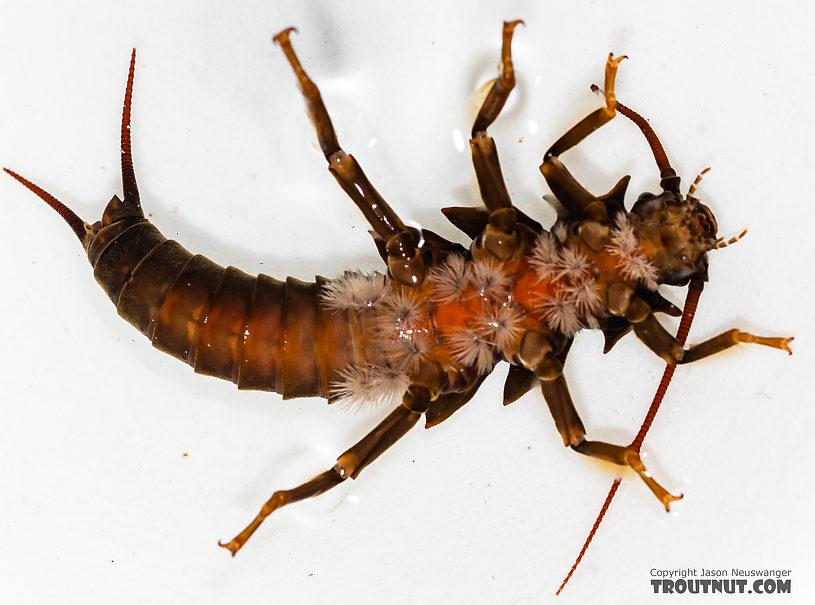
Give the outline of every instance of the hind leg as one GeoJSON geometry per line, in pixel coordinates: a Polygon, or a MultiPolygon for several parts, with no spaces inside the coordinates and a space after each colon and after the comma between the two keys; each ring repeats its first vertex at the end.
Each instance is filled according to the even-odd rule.
{"type": "Polygon", "coordinates": [[[289,28],[275,35],[274,41],[280,45],[297,78],[298,84],[305,101],[309,116],[318,136],[319,144],[328,163],[329,170],[346,193],[361,211],[378,237],[386,243],[387,262],[393,277],[405,285],[416,286],[423,281],[426,270],[425,263],[418,246],[421,239],[415,229],[408,228],[369,181],[355,158],[340,147],[329,115],[316,85],[302,67],[288,38],[294,28],[289,28]]]}
{"type": "Polygon", "coordinates": [[[292,489],[277,491],[264,505],[249,525],[228,543],[218,543],[235,555],[269,515],[279,508],[297,501],[320,495],[349,478],[355,479],[363,469],[410,430],[418,421],[429,406],[430,396],[427,390],[420,387],[405,394],[402,404],[355,445],[339,456],[335,465],[307,482],[292,489]]]}

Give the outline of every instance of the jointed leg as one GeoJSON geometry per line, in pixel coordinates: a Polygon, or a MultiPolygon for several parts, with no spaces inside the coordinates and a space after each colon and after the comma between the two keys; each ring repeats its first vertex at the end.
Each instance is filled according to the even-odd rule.
{"type": "Polygon", "coordinates": [[[593,132],[608,122],[616,115],[617,107],[614,86],[618,65],[626,56],[615,58],[610,54],[605,67],[605,106],[591,113],[568,131],[553,144],[545,154],[540,169],[553,193],[562,204],[579,215],[599,220],[605,219],[605,206],[597,198],[581,186],[559,159],[560,155],[576,145],[593,132]]]}
{"type": "Polygon", "coordinates": [[[558,156],[576,145],[593,132],[608,122],[616,115],[617,105],[615,90],[615,82],[618,66],[621,61],[628,57],[624,55],[616,58],[610,52],[605,69],[605,86],[604,93],[606,106],[594,111],[569,130],[554,143],[544,155],[544,162],[554,156],[558,156]]]}
{"type": "Polygon", "coordinates": [[[242,531],[228,543],[218,543],[223,547],[228,549],[234,556],[262,523],[271,513],[285,505],[322,494],[348,478],[356,478],[361,471],[414,426],[428,407],[429,398],[423,389],[417,389],[417,394],[407,393],[399,407],[361,440],[338,458],[334,467],[318,475],[309,481],[293,489],[278,491],[265,503],[253,521],[242,531]]]}
{"type": "Polygon", "coordinates": [[[494,140],[488,136],[486,130],[498,116],[515,84],[514,71],[511,58],[511,42],[514,28],[523,21],[518,20],[510,22],[505,22],[503,26],[503,42],[498,77],[494,80],[474,122],[470,143],[473,162],[482,198],[487,209],[491,212],[501,208],[508,208],[512,206],[503,178],[494,140]]]}
{"type": "Polygon", "coordinates": [[[320,146],[329,164],[329,169],[360,209],[375,231],[385,239],[405,229],[403,223],[366,178],[361,168],[354,158],[343,151],[339,144],[329,115],[325,107],[318,88],[302,67],[293,49],[289,37],[294,28],[288,28],[275,36],[274,41],[280,45],[297,78],[298,84],[305,101],[309,116],[316,130],[320,146]]]}
{"type": "MultiPolygon", "coordinates": [[[[619,283],[611,286],[607,299],[611,312],[615,315],[622,316],[629,322],[638,338],[668,364],[680,364],[690,363],[708,357],[740,343],[754,343],[791,352],[789,344],[794,338],[768,337],[758,336],[735,329],[731,329],[708,340],[685,349],[682,344],[671,334],[664,327],[655,316],[651,306],[629,288],[619,283]],[[628,292],[629,296],[619,294],[628,292]]],[[[691,282],[690,288],[701,290],[700,282],[691,282]]]]}
{"type": "Polygon", "coordinates": [[[668,512],[670,511],[670,502],[682,499],[683,495],[675,496],[664,489],[648,472],[641,460],[638,450],[633,445],[623,446],[615,445],[603,442],[586,440],[571,448],[583,454],[601,459],[620,465],[628,466],[632,468],[660,501],[668,512]]]}
{"type": "Polygon", "coordinates": [[[565,445],[584,455],[598,458],[632,468],[641,478],[668,510],[671,502],[682,497],[672,495],[651,477],[642,462],[637,449],[631,445],[621,446],[602,442],[585,440],[586,431],[572,400],[563,372],[566,354],[562,352],[558,355],[552,353],[552,343],[543,335],[530,331],[523,339],[519,355],[521,361],[527,369],[531,370],[540,381],[543,395],[554,419],[557,430],[561,436],[565,445]]]}
{"type": "Polygon", "coordinates": [[[602,459],[616,464],[630,467],[635,471],[664,506],[666,510],[670,510],[670,502],[680,499],[682,496],[674,496],[653,479],[641,461],[638,451],[632,446],[621,446],[598,441],[585,440],[585,430],[570,395],[565,379],[562,374],[550,380],[542,380],[541,384],[543,395],[552,414],[558,431],[561,435],[565,445],[584,455],[602,459]]]}
{"type": "Polygon", "coordinates": [[[334,129],[318,88],[303,69],[293,49],[289,37],[294,28],[288,28],[275,36],[274,41],[280,45],[294,72],[305,100],[309,116],[316,130],[321,148],[328,162],[330,171],[343,189],[359,208],[379,238],[387,243],[388,263],[394,278],[407,285],[418,285],[424,278],[425,268],[418,247],[419,237],[414,230],[407,228],[369,181],[356,160],[339,146],[334,129]]]}
{"type": "Polygon", "coordinates": [[[789,344],[793,339],[792,337],[762,337],[735,329],[732,329],[701,343],[692,346],[684,351],[683,358],[676,362],[681,364],[690,363],[727,349],[739,343],[753,343],[787,351],[792,354],[789,344]]]}
{"type": "Polygon", "coordinates": [[[794,338],[772,337],[764,337],[755,335],[735,329],[731,329],[708,340],[685,349],[677,341],[652,314],[648,314],[642,321],[633,324],[633,330],[642,342],[668,363],[683,364],[691,363],[710,356],[730,348],[740,343],[753,343],[787,351],[792,354],[789,344],[794,338]]]}

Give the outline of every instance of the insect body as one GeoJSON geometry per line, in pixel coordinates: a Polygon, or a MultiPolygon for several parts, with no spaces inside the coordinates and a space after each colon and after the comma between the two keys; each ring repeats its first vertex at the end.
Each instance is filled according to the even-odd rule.
{"type": "Polygon", "coordinates": [[[235,554],[268,515],[281,506],[323,493],[349,477],[353,478],[425,416],[428,428],[444,421],[473,397],[484,378],[501,359],[512,364],[503,395],[505,405],[539,385],[564,443],[583,454],[633,468],[667,509],[675,498],[646,472],[636,448],[589,440],[562,374],[574,333],[585,328],[603,330],[608,350],[631,329],[644,344],[670,364],[695,361],[744,341],[788,350],[789,339],[759,337],[734,329],[685,350],[662,326],[653,314],[679,312],[655,291],[659,284],[700,288],[707,278],[708,251],[724,245],[711,212],[690,194],[682,196],[678,180],[653,132],[638,115],[615,100],[614,81],[621,58],[608,58],[605,75],[605,104],[568,131],[545,154],[541,170],[557,201],[558,219],[550,231],[512,206],[502,177],[496,147],[486,130],[499,114],[515,83],[509,46],[517,21],[504,24],[500,70],[474,122],[470,147],[484,208],[447,208],[442,212],[473,241],[467,249],[430,231],[407,226],[371,185],[356,160],[341,148],[318,90],[299,63],[286,30],[275,37],[293,68],[330,171],[369,221],[376,246],[387,267],[387,274],[348,272],[336,279],[306,283],[289,277],[283,282],[264,275],[252,277],[233,267],[224,268],[166,238],[143,216],[130,147],[130,115],[136,51],[131,58],[122,123],[122,199],[112,198],[99,222],[90,225],[32,182],[6,170],[60,213],[83,243],[98,282],[117,306],[118,313],[150,338],[154,346],[189,363],[198,372],[232,380],[239,388],[277,391],[285,398],[318,395],[344,403],[389,402],[394,410],[358,443],[339,456],[336,465],[295,489],[275,492],[248,527],[224,546],[235,554]],[[615,116],[617,111],[636,121],[648,139],[661,172],[660,194],[642,194],[629,212],[623,205],[628,176],[605,195],[595,196],[578,184],[558,157],[615,116]]]}

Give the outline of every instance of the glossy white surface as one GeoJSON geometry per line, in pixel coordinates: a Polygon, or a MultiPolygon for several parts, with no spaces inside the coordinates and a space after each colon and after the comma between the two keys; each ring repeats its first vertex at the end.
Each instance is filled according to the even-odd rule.
{"type": "MultiPolygon", "coordinates": [[[[548,223],[555,215],[540,199],[547,190],[537,167],[551,141],[602,102],[587,89],[600,80],[609,50],[632,57],[620,67],[617,96],[651,120],[686,186],[708,164],[714,167],[699,189],[727,237],[749,227],[746,239],[711,256],[711,275],[690,340],[695,341],[734,326],[774,335],[795,335],[794,356],[749,346],[680,370],[644,447],[653,474],[686,498],[667,516],[641,482],[627,473],[610,513],[560,603],[645,601],[651,594],[651,568],[792,568],[793,603],[812,595],[812,481],[813,261],[811,179],[813,150],[811,8],[803,3],[682,4],[682,9],[648,3],[539,2],[382,4],[333,2],[162,3],[48,2],[6,5],[0,21],[0,162],[39,183],[92,222],[119,186],[118,129],[130,47],[138,47],[133,120],[134,159],[144,207],[165,234],[225,265],[301,279],[381,266],[360,216],[327,172],[289,68],[270,37],[285,26],[296,25],[295,50],[320,87],[342,143],[402,217],[455,237],[438,208],[479,203],[466,143],[478,101],[473,93],[496,74],[502,19],[524,18],[513,45],[518,85],[492,132],[512,197],[520,208],[548,223]]],[[[432,432],[417,428],[359,477],[319,499],[288,507],[271,517],[233,561],[215,542],[233,537],[275,489],[291,487],[326,468],[386,412],[351,416],[316,400],[282,401],[274,394],[242,393],[153,350],[142,336],[121,320],[95,282],[77,240],[53,213],[10,179],[2,177],[0,191],[4,219],[0,431],[0,593],[6,603],[77,602],[535,603],[548,601],[572,563],[617,471],[563,449],[541,396],[534,392],[504,410],[500,404],[504,367],[496,371],[473,402],[432,432]]],[[[591,437],[626,443],[638,429],[664,365],[631,336],[603,358],[599,334],[582,333],[566,366],[571,388],[591,437]]],[[[632,124],[618,118],[564,158],[587,187],[603,193],[625,173],[633,174],[629,200],[658,184],[648,147],[632,124]]]]}

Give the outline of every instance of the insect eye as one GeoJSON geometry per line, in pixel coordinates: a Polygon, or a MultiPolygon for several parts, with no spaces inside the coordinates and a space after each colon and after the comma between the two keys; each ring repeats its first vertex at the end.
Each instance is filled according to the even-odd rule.
{"type": "Polygon", "coordinates": [[[710,234],[715,235],[718,230],[718,226],[716,220],[711,211],[708,207],[701,203],[697,204],[697,208],[704,216],[707,220],[710,226],[710,234]]]}

